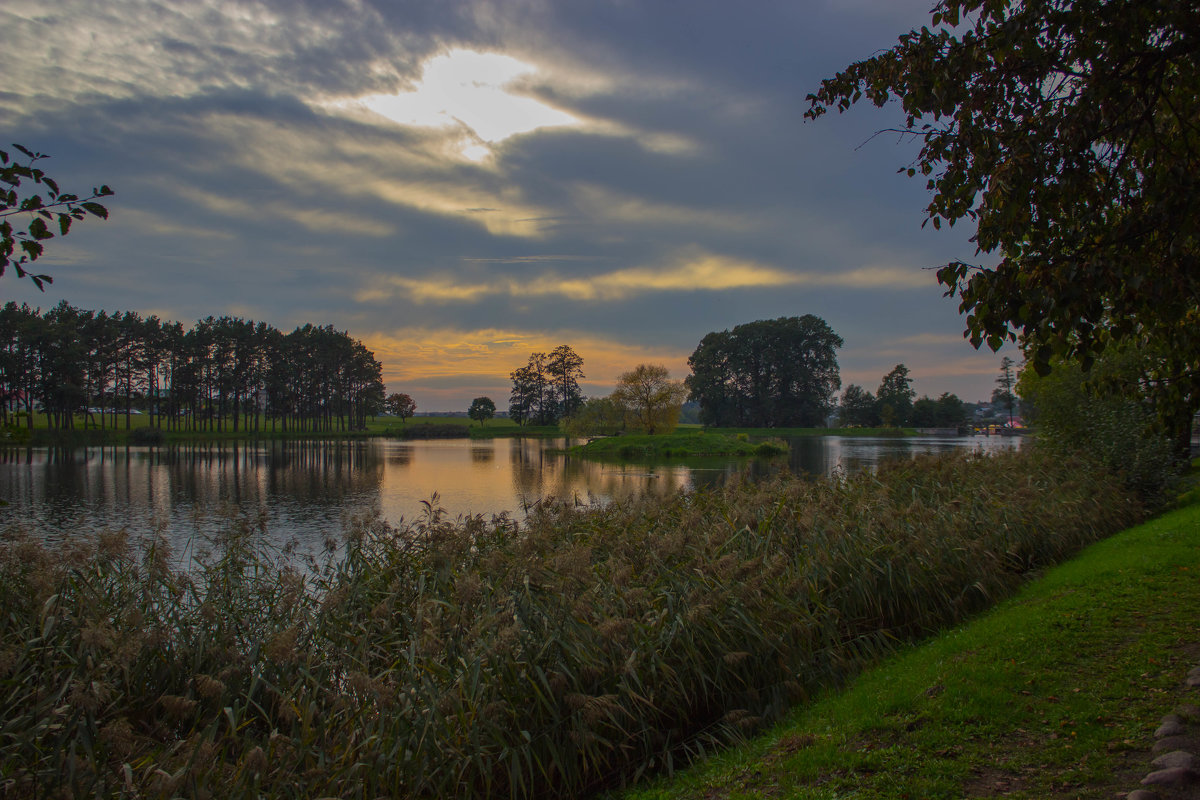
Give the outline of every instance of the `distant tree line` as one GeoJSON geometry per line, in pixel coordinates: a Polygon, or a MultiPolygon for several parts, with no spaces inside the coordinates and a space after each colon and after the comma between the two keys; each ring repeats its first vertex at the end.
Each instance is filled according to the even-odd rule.
{"type": "Polygon", "coordinates": [[[907,366],[900,363],[884,376],[875,395],[856,384],[847,385],[837,411],[841,424],[850,427],[876,427],[882,425],[890,427],[944,428],[961,428],[968,423],[965,403],[954,394],[945,393],[935,400],[925,396],[917,400],[907,366]]]}
{"type": "Polygon", "coordinates": [[[685,398],[698,406],[698,422],[711,427],[824,427],[835,411],[842,425],[853,427],[961,428],[968,424],[966,406],[955,394],[917,398],[906,365],[898,364],[883,377],[875,395],[858,385],[847,386],[839,401],[840,373],[836,352],[844,342],[822,318],[811,315],[750,322],[704,336],[688,361],[692,373],[682,383],[671,380],[665,366],[643,364],[619,377],[617,389],[612,395],[584,400],[577,382],[582,376],[582,359],[566,344],[549,353],[532,352],[527,365],[513,371],[509,415],[519,424],[553,425],[564,419],[573,435],[612,434],[634,430],[650,433],[670,431],[677,425],[685,398]]]}
{"type": "Polygon", "coordinates": [[[30,427],[34,411],[44,411],[52,427],[73,428],[81,416],[90,424],[116,427],[121,415],[128,430],[132,413],[148,413],[151,425],[169,430],[204,431],[248,431],[273,430],[315,432],[359,429],[383,408],[384,396],[381,367],[371,351],[344,331],[307,324],[285,334],[265,323],[224,316],[205,318],[186,331],[181,323],[130,313],[79,310],[63,302],[46,312],[10,302],[0,308],[0,419],[9,423],[17,412],[27,412],[30,427]]]}

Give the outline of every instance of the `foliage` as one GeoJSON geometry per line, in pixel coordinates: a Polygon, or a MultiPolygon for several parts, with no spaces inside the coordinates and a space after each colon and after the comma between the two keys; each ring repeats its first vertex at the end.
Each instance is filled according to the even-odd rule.
{"type": "Polygon", "coordinates": [[[612,396],[613,402],[624,410],[626,419],[626,428],[652,435],[658,433],[669,433],[677,426],[680,409],[688,393],[682,381],[672,380],[666,367],[661,365],[640,364],[632,370],[619,375],[616,388],[612,396]]]}
{"type": "Polygon", "coordinates": [[[915,428],[949,428],[960,429],[965,427],[968,423],[966,410],[963,401],[952,393],[944,393],[936,400],[926,397],[919,398],[913,405],[911,422],[915,428]]]}
{"type": "Polygon", "coordinates": [[[378,412],[384,400],[381,367],[370,350],[347,333],[307,324],[286,335],[269,325],[232,317],[206,318],[185,331],[182,325],[132,313],[79,310],[64,301],[45,313],[11,301],[0,308],[0,422],[19,414],[31,429],[35,410],[43,411],[51,427],[72,430],[82,414],[85,425],[116,429],[120,417],[127,431],[133,428],[132,419],[145,413],[151,426],[173,431],[258,432],[281,427],[284,432],[341,432],[366,429],[366,419],[378,412]]]}
{"type": "Polygon", "coordinates": [[[706,334],[688,361],[693,373],[685,380],[690,398],[701,403],[701,421],[706,425],[724,427],[820,427],[834,406],[833,396],[841,384],[835,350],[844,342],[820,317],[806,315],[745,323],[725,331],[706,334]]]}
{"type": "Polygon", "coordinates": [[[626,423],[625,410],[612,396],[587,399],[575,413],[564,421],[565,430],[571,437],[611,436],[625,430],[626,423]]]}
{"type": "Polygon", "coordinates": [[[838,407],[838,413],[841,424],[848,427],[875,427],[881,424],[878,408],[878,403],[873,395],[856,384],[850,384],[844,391],[838,407]]]}
{"type": "Polygon", "coordinates": [[[0,777],[7,797],[58,796],[578,796],[653,769],[669,768],[718,741],[755,728],[794,702],[880,656],[897,642],[937,631],[1009,593],[1026,575],[1135,520],[1140,510],[1114,481],[1073,461],[1016,453],[995,457],[965,454],[886,465],[878,472],[820,481],[796,479],[596,507],[538,503],[520,528],[509,518],[446,520],[431,500],[427,517],[399,531],[370,518],[355,521],[341,557],[301,572],[261,550],[259,531],[243,520],[232,526],[211,559],[190,572],[174,572],[162,544],[134,552],[118,533],[53,552],[17,535],[0,542],[0,720],[0,777]]]}
{"type": "Polygon", "coordinates": [[[469,418],[479,422],[481,427],[485,424],[486,420],[493,418],[495,414],[496,408],[494,401],[488,397],[484,396],[475,398],[472,402],[468,410],[468,414],[469,418]]]}
{"type": "Polygon", "coordinates": [[[405,424],[407,419],[414,415],[417,407],[415,402],[411,396],[405,393],[393,393],[387,396],[385,403],[385,407],[388,412],[394,416],[400,417],[402,424],[405,424]]]}
{"type": "Polygon", "coordinates": [[[1021,372],[1017,384],[1021,397],[1031,404],[1039,444],[1056,453],[1085,452],[1109,469],[1122,475],[1127,485],[1152,502],[1160,500],[1177,475],[1171,441],[1157,426],[1157,418],[1145,394],[1145,375],[1142,370],[1147,355],[1129,348],[1109,350],[1087,372],[1076,362],[1056,361],[1051,372],[1044,377],[1027,368],[1021,372]]]}
{"type": "Polygon", "coordinates": [[[552,425],[564,416],[570,416],[582,405],[583,399],[578,384],[578,379],[583,377],[582,360],[569,346],[561,345],[549,354],[538,352],[532,353],[527,365],[509,373],[513,386],[510,396],[509,417],[519,424],[552,425]]]}
{"type": "Polygon", "coordinates": [[[921,139],[921,152],[907,174],[925,176],[932,198],[925,212],[936,227],[965,219],[974,225],[978,251],[1000,257],[990,268],[953,261],[937,272],[939,281],[960,298],[971,343],[996,348],[1021,336],[1035,370],[1045,373],[1054,358],[1078,360],[1085,368],[1115,340],[1159,350],[1155,371],[1156,411],[1183,450],[1192,415],[1200,405],[1200,182],[1200,34],[1194,2],[1134,0],[941,0],[933,10],[933,27],[905,34],[891,50],[849,66],[810,95],[808,117],[817,118],[835,106],[841,112],[864,97],[878,106],[899,97],[906,114],[904,130],[921,139]]]}
{"type": "Polygon", "coordinates": [[[899,364],[883,377],[876,394],[879,417],[885,426],[894,427],[901,427],[909,424],[912,415],[913,403],[916,393],[911,387],[912,380],[909,376],[909,372],[905,364],[899,364]]]}
{"type": "Polygon", "coordinates": [[[82,199],[77,195],[61,191],[58,183],[36,164],[49,156],[34,152],[18,144],[13,145],[27,160],[19,161],[0,149],[0,277],[12,265],[18,277],[27,277],[42,291],[45,283],[53,283],[50,275],[30,273],[25,265],[38,259],[44,252],[44,242],[57,236],[50,226],[55,225],[59,236],[66,236],[73,223],[89,214],[107,220],[108,210],[95,200],[114,194],[107,185],[92,189],[91,195],[82,199]],[[12,222],[15,217],[29,218],[28,225],[23,229],[12,222]],[[30,183],[37,188],[40,193],[29,194],[30,183]],[[19,246],[20,254],[14,256],[19,246]]]}

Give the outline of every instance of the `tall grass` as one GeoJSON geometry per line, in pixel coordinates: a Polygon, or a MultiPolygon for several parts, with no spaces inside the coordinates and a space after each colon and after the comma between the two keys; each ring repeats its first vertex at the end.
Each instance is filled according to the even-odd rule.
{"type": "Polygon", "coordinates": [[[1036,569],[1138,519],[1140,508],[1118,483],[1085,464],[1018,453],[992,457],[964,454],[885,465],[878,472],[811,483],[795,479],[595,508],[541,502],[520,526],[509,518],[449,520],[431,504],[424,518],[400,530],[368,517],[352,521],[341,557],[305,567],[257,548],[258,532],[250,519],[231,526],[214,557],[190,573],[172,570],[162,543],[138,550],[116,533],[83,546],[51,551],[21,536],[7,536],[0,551],[0,794],[6,797],[88,796],[291,797],[576,796],[675,765],[747,730],[870,661],[899,641],[922,635],[987,605],[1036,569]]]}

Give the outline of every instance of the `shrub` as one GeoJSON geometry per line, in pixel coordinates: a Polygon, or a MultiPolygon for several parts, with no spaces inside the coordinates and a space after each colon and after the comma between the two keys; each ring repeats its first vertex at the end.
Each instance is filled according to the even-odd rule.
{"type": "Polygon", "coordinates": [[[1039,445],[1055,453],[1079,452],[1096,461],[1104,468],[1120,474],[1128,486],[1152,504],[1162,503],[1179,474],[1170,440],[1156,425],[1156,416],[1150,402],[1138,390],[1144,354],[1126,349],[1108,353],[1086,373],[1078,363],[1057,361],[1049,375],[1040,378],[1031,370],[1023,370],[1017,387],[1023,399],[1032,404],[1039,445]]]}
{"type": "Polygon", "coordinates": [[[755,454],[761,457],[771,457],[785,455],[790,452],[790,448],[786,441],[778,438],[772,438],[759,443],[755,448],[755,454]]]}

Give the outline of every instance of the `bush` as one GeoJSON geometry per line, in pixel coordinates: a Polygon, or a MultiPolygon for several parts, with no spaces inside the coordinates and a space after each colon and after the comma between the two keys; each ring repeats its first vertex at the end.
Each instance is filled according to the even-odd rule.
{"type": "Polygon", "coordinates": [[[755,455],[762,457],[773,457],[789,454],[790,448],[786,441],[778,438],[772,438],[759,443],[755,448],[755,455]]]}
{"type": "Polygon", "coordinates": [[[1086,373],[1076,362],[1056,362],[1049,376],[1039,377],[1031,370],[1023,370],[1018,386],[1022,399],[1032,404],[1038,444],[1056,454],[1081,453],[1123,477],[1126,485],[1152,504],[1159,504],[1167,497],[1179,474],[1169,438],[1157,428],[1154,409],[1138,391],[1142,354],[1126,350],[1108,353],[1086,373]]]}
{"type": "Polygon", "coordinates": [[[0,444],[14,445],[27,444],[31,441],[32,436],[30,430],[19,421],[6,425],[0,427],[0,444]]]}

